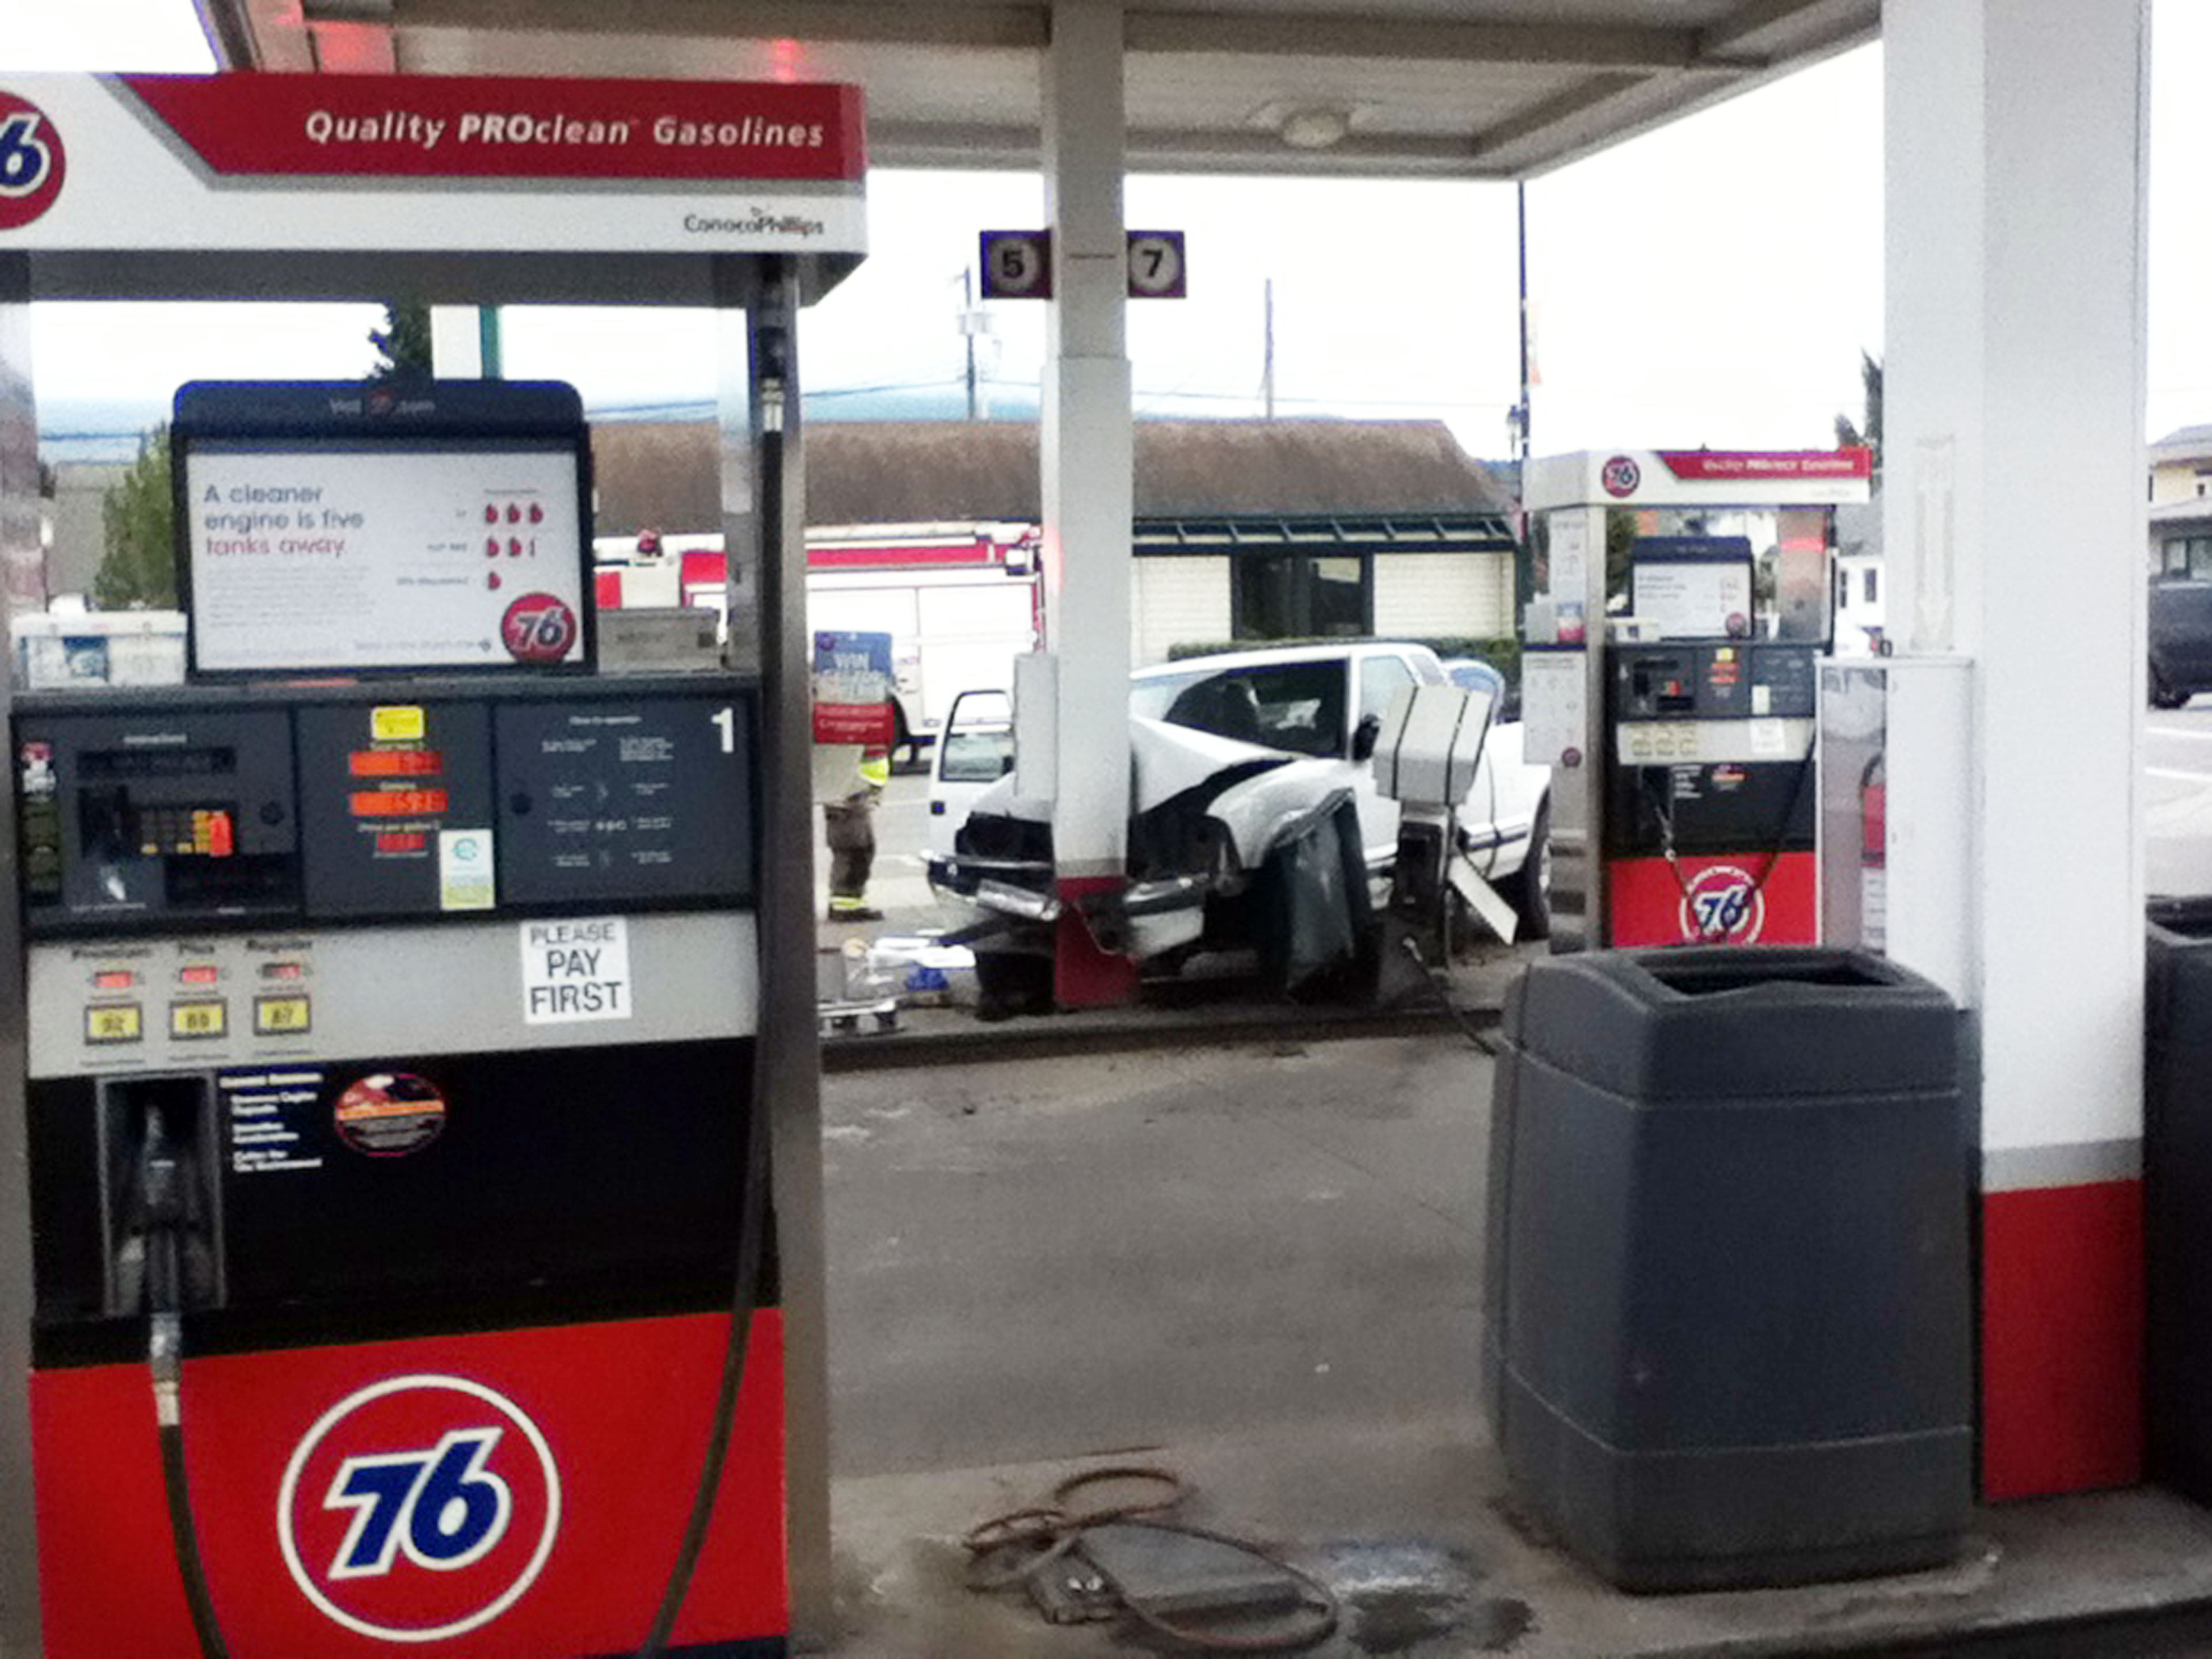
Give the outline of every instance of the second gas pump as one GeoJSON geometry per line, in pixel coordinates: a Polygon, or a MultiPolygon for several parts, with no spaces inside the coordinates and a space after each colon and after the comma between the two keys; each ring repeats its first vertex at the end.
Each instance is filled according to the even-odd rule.
{"type": "Polygon", "coordinates": [[[1525,492],[1548,579],[1527,612],[1523,668],[1527,753],[1553,766],[1555,949],[1696,944],[1811,944],[1820,938],[1816,734],[1818,663],[1831,647],[1831,510],[1867,499],[1872,465],[1864,449],[1830,452],[1586,452],[1532,462],[1525,492]]]}

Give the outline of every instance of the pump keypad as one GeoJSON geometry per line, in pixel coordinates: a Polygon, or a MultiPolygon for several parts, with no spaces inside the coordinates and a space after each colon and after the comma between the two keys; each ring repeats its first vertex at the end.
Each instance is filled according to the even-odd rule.
{"type": "Polygon", "coordinates": [[[182,1040],[215,1039],[224,1036],[228,1033],[227,1003],[220,999],[172,1003],[170,1012],[171,1036],[182,1040]]]}
{"type": "Polygon", "coordinates": [[[312,1030],[310,999],[303,994],[257,997],[254,1006],[254,1033],[260,1036],[300,1035],[312,1030]]]}
{"type": "Polygon", "coordinates": [[[132,1003],[94,1006],[85,1010],[85,1041],[89,1044],[133,1043],[142,1040],[143,1034],[141,1005],[132,1003]]]}

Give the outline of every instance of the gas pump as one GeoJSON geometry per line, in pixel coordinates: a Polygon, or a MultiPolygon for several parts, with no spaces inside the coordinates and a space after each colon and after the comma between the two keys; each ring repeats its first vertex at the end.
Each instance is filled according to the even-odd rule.
{"type": "MultiPolygon", "coordinates": [[[[179,391],[171,429],[186,684],[9,697],[21,1022],[7,1128],[27,1169],[27,1297],[28,1420],[45,1652],[55,1659],[114,1655],[782,1655],[811,1543],[801,1536],[826,1471],[789,1419],[820,1419],[804,1365],[787,1365],[786,1302],[818,1297],[818,1241],[777,1223],[805,1206],[812,1091],[811,930],[793,308],[854,263],[858,106],[842,88],[313,78],[312,114],[438,105],[453,125],[534,100],[536,144],[600,147],[577,197],[625,212],[605,179],[652,176],[653,158],[607,152],[663,106],[716,115],[729,147],[756,122],[831,135],[822,177],[785,216],[773,183],[718,218],[696,205],[736,160],[684,158],[688,207],[655,204],[643,239],[574,212],[591,245],[549,264],[541,211],[501,232],[495,191],[424,192],[430,252],[386,255],[389,220],[334,232],[316,179],[318,252],[287,264],[280,186],[265,205],[215,189],[203,234],[256,237],[251,260],[78,259],[84,216],[55,227],[51,291],[169,270],[221,293],[364,289],[603,300],[697,273],[659,296],[745,305],[729,653],[692,672],[608,672],[592,616],[590,436],[576,393],[556,383],[205,384],[179,391]],[[349,234],[368,241],[355,262],[326,257],[349,234]],[[708,234],[715,258],[672,252],[708,234]],[[527,256],[485,255],[508,234],[527,256]]],[[[231,167],[289,118],[256,78],[112,88],[71,82],[0,86],[81,146],[67,188],[142,191],[212,120],[231,167]]],[[[13,306],[43,290],[37,234],[9,293],[13,306]]]]}
{"type": "Polygon", "coordinates": [[[1871,468],[1865,450],[1803,453],[1587,453],[1532,463],[1527,503],[1542,520],[1549,557],[1549,586],[1529,608],[1523,672],[1527,742],[1554,766],[1555,911],[1571,918],[1554,948],[1815,942],[1820,935],[1816,764],[1817,669],[1829,641],[1828,507],[1866,497],[1871,468]],[[1771,546],[1771,601],[1759,605],[1759,546],[1771,546]],[[1626,571],[1607,556],[1626,540],[1626,571]],[[1632,536],[1620,537],[1614,514],[1627,514],[1632,536]]]}
{"type": "Polygon", "coordinates": [[[1605,825],[1612,943],[1623,947],[1716,941],[1808,943],[1816,939],[1813,728],[1815,647],[1789,641],[1723,639],[1612,646],[1608,688],[1605,825]]]}

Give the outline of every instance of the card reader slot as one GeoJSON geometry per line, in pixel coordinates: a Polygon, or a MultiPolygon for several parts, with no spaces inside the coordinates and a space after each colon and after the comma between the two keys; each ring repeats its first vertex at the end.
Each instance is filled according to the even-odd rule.
{"type": "Polygon", "coordinates": [[[1663,657],[1631,664],[1629,676],[1632,713],[1648,718],[1694,714],[1698,704],[1693,663],[1678,657],[1663,657]]]}
{"type": "Polygon", "coordinates": [[[297,907],[297,859],[290,853],[226,856],[173,855],[165,861],[162,891],[167,906],[178,912],[196,915],[238,910],[288,910],[297,907]]]}

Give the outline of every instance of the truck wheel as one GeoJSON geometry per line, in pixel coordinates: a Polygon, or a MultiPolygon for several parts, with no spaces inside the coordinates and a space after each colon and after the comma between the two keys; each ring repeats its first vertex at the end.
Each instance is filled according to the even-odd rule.
{"type": "Polygon", "coordinates": [[[1549,832],[1549,799],[1540,803],[1532,824],[1528,848],[1519,872],[1499,884],[1501,893],[1514,909],[1520,921],[1519,938],[1529,939],[1548,939],[1552,927],[1551,892],[1553,876],[1553,852],[1549,832]]]}
{"type": "Polygon", "coordinates": [[[2177,709],[2185,705],[2190,699],[2190,694],[2172,688],[2154,659],[2149,665],[2149,702],[2153,707],[2161,709],[2177,709]]]}
{"type": "Polygon", "coordinates": [[[1050,956],[1017,951],[978,951],[975,953],[978,992],[977,1018],[988,1023],[1022,1015],[1038,1015],[1052,1012],[1054,962],[1050,956]]]}

